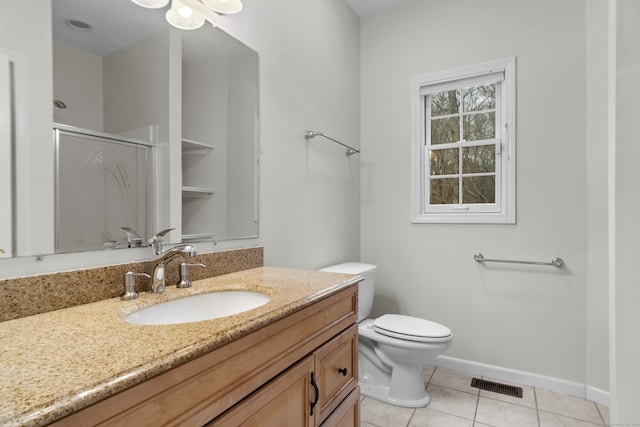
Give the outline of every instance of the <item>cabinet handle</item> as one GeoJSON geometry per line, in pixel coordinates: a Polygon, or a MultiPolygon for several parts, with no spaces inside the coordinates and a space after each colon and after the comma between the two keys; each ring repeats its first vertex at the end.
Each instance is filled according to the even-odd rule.
{"type": "Polygon", "coordinates": [[[310,416],[314,416],[314,409],[317,404],[319,400],[319,390],[318,386],[315,381],[314,372],[311,372],[311,384],[314,389],[315,397],[314,402],[313,400],[310,404],[310,416]]]}
{"type": "Polygon", "coordinates": [[[338,371],[340,373],[344,376],[347,376],[348,372],[348,369],[346,368],[339,368],[338,371]]]}

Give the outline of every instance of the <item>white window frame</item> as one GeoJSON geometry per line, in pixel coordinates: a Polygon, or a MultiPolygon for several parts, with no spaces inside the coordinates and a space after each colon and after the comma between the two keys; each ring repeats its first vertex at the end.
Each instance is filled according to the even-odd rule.
{"type": "Polygon", "coordinates": [[[503,59],[454,69],[416,76],[412,80],[412,223],[483,223],[516,224],[516,57],[503,59]],[[429,128],[426,118],[426,98],[428,94],[463,87],[470,84],[478,84],[499,81],[496,90],[496,203],[488,205],[478,204],[428,205],[429,183],[429,150],[427,139],[429,128]]]}

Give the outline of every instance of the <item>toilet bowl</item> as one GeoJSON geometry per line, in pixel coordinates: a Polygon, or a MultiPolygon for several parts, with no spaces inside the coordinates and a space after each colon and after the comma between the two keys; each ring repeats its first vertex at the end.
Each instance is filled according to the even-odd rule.
{"type": "Polygon", "coordinates": [[[323,271],[362,275],[363,279],[359,284],[358,295],[358,380],[362,394],[394,405],[408,407],[424,407],[430,403],[430,398],[426,391],[422,370],[422,364],[436,357],[450,347],[454,336],[448,328],[435,322],[420,318],[395,314],[386,314],[374,319],[368,319],[373,305],[375,265],[356,263],[345,263],[324,268],[323,271]]]}

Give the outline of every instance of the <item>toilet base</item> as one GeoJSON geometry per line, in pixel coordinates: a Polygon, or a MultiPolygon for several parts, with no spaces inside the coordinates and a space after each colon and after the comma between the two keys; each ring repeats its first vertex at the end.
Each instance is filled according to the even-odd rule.
{"type": "Polygon", "coordinates": [[[359,383],[360,390],[362,395],[393,405],[397,406],[415,408],[425,407],[429,405],[431,400],[429,395],[428,395],[425,390],[424,397],[418,399],[412,400],[393,398],[389,397],[389,387],[381,385],[373,385],[360,382],[359,383]]]}

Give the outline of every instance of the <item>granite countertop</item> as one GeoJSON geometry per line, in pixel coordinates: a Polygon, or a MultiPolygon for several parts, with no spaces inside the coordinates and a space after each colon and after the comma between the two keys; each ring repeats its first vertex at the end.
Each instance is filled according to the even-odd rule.
{"type": "Polygon", "coordinates": [[[195,281],[192,288],[180,289],[170,285],[163,294],[141,294],[137,300],[125,301],[116,298],[7,321],[0,323],[0,426],[45,425],[196,358],[307,306],[356,282],[357,276],[323,272],[261,267],[195,281]],[[150,305],[186,296],[219,290],[256,290],[270,295],[270,302],[253,310],[236,315],[194,323],[171,325],[140,325],[128,324],[123,320],[129,313],[150,305]]]}

